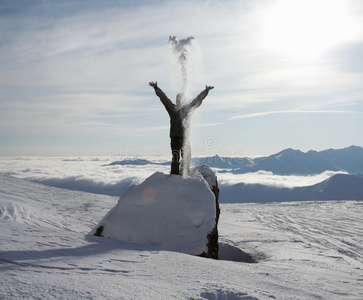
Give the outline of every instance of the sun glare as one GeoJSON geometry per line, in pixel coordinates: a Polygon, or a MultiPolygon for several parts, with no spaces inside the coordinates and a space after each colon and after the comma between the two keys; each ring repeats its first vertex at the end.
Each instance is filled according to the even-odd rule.
{"type": "Polygon", "coordinates": [[[349,6],[350,1],[345,0],[281,0],[274,3],[263,15],[263,21],[265,28],[263,36],[264,44],[271,49],[293,57],[300,60],[312,60],[318,57],[326,50],[338,44],[354,38],[357,32],[357,28],[349,6]]]}

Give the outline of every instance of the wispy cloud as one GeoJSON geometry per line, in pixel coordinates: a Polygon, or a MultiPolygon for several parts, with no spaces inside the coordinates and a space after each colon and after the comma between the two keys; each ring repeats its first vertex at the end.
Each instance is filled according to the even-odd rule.
{"type": "Polygon", "coordinates": [[[210,127],[223,125],[223,123],[209,123],[205,124],[193,124],[193,127],[210,127]]]}
{"type": "Polygon", "coordinates": [[[363,113],[361,112],[354,111],[340,110],[282,110],[278,111],[269,111],[254,113],[240,115],[234,116],[228,119],[228,121],[239,119],[252,118],[261,117],[269,115],[280,114],[324,114],[328,113],[341,114],[354,114],[363,113]]]}
{"type": "Polygon", "coordinates": [[[169,126],[159,126],[155,127],[152,127],[140,128],[137,130],[144,131],[154,131],[165,130],[165,131],[169,130],[169,126]]]}
{"type": "MultiPolygon", "coordinates": [[[[24,7],[13,1],[4,3],[0,23],[0,124],[2,136],[17,140],[10,152],[23,142],[22,136],[30,134],[40,139],[62,134],[65,148],[76,149],[74,141],[79,140],[86,130],[96,139],[112,141],[115,136],[124,140],[140,128],[146,128],[157,145],[157,131],[166,129],[165,120],[151,114],[145,117],[145,113],[163,109],[148,85],[149,80],[158,81],[166,93],[172,98],[179,92],[167,43],[168,36],[173,35],[183,38],[192,35],[197,38],[200,48],[200,70],[193,76],[192,94],[198,94],[205,84],[216,86],[203,105],[204,124],[193,125],[206,128],[219,125],[221,132],[228,130],[225,120],[259,117],[265,115],[295,113],[339,113],[343,115],[344,111],[318,109],[295,110],[302,98],[305,103],[338,103],[357,102],[356,109],[362,111],[362,69],[356,65],[360,58],[358,50],[363,40],[363,34],[341,41],[330,39],[336,49],[344,49],[337,53],[333,51],[313,62],[300,60],[276,47],[269,48],[264,40],[268,21],[266,14],[280,0],[268,1],[148,1],[94,2],[66,0],[62,1],[32,1],[24,7]],[[295,103],[285,107],[286,98],[295,103]],[[347,53],[355,53],[351,58],[347,59],[347,53]]],[[[359,1],[348,1],[355,20],[362,20],[359,1]]],[[[231,138],[226,143],[233,144],[236,140],[231,138]]],[[[299,37],[289,31],[296,41],[299,37]]],[[[140,136],[138,143],[145,144],[140,136]]]]}

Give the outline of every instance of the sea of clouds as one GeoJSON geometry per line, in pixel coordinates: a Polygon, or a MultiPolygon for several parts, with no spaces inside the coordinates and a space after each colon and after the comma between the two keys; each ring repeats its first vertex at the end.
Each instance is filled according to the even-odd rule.
{"type": "MultiPolygon", "coordinates": [[[[133,164],[121,165],[109,165],[115,161],[114,157],[98,156],[84,156],[82,157],[0,157],[0,172],[19,178],[42,183],[48,185],[63,188],[113,196],[120,196],[126,188],[132,184],[139,184],[154,173],[158,171],[168,174],[170,170],[170,165],[155,164],[137,165],[133,164]]],[[[214,169],[217,175],[220,187],[227,187],[241,182],[253,184],[257,183],[271,186],[286,187],[308,186],[322,181],[334,175],[336,172],[329,171],[313,176],[285,176],[275,175],[271,172],[261,171],[253,173],[241,174],[233,174],[229,172],[219,172],[223,169],[214,169]]],[[[160,162],[156,157],[155,161],[160,162]]],[[[199,161],[203,164],[203,159],[199,161]]]]}

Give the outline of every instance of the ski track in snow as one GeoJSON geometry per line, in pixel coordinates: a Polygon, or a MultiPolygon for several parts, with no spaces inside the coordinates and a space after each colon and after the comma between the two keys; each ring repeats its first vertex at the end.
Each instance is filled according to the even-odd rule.
{"type": "Polygon", "coordinates": [[[54,188],[0,175],[0,299],[199,299],[363,299],[363,201],[335,201],[256,204],[221,204],[220,241],[241,249],[253,255],[259,263],[250,264],[228,261],[206,259],[146,246],[86,235],[116,203],[119,198],[54,188]]]}
{"type": "Polygon", "coordinates": [[[363,208],[363,202],[347,202],[342,201],[321,204],[312,202],[304,205],[300,203],[294,204],[280,204],[278,208],[284,210],[284,206],[289,208],[293,207],[294,210],[289,209],[289,214],[272,214],[256,212],[256,218],[270,228],[290,233],[296,238],[300,238],[296,242],[304,241],[307,246],[312,247],[319,252],[331,251],[340,255],[331,257],[339,259],[343,259],[359,266],[363,263],[363,218],[362,214],[363,208]]]}

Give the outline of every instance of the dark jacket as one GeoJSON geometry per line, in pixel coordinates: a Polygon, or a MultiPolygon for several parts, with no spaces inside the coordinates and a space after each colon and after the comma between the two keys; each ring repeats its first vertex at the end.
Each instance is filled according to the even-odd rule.
{"type": "Polygon", "coordinates": [[[155,90],[156,95],[158,96],[165,107],[170,117],[170,137],[179,137],[184,138],[184,131],[183,120],[188,116],[192,109],[195,109],[200,106],[202,102],[208,93],[207,89],[203,90],[191,103],[185,105],[177,111],[177,106],[171,101],[159,87],[156,87],[155,90]]]}

